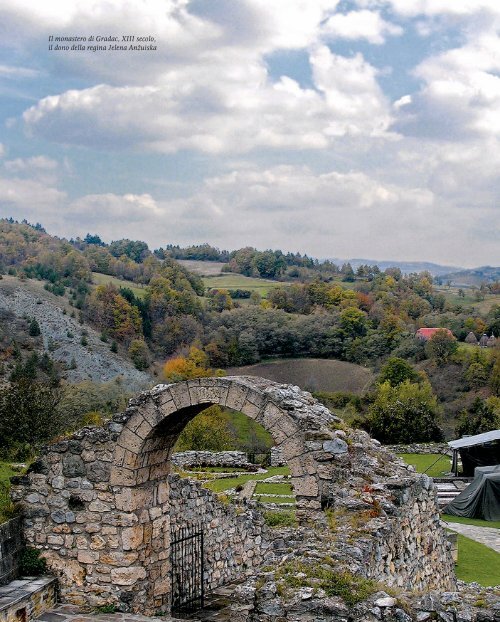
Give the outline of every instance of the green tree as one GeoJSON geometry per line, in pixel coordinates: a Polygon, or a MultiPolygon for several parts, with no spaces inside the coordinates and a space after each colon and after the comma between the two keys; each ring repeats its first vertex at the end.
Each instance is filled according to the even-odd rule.
{"type": "Polygon", "coordinates": [[[473,435],[494,430],[500,427],[500,400],[497,398],[491,398],[488,400],[483,400],[480,398],[476,398],[469,410],[463,410],[460,415],[459,422],[456,431],[458,437],[466,435],[473,435]]]}
{"type": "Polygon", "coordinates": [[[440,415],[440,409],[436,397],[433,393],[430,383],[426,381],[420,384],[412,383],[407,379],[394,387],[387,381],[379,385],[374,402],[370,407],[367,418],[364,425],[374,437],[383,443],[403,443],[437,441],[442,440],[443,434],[438,424],[440,415]]]}
{"type": "Polygon", "coordinates": [[[433,360],[439,365],[444,365],[457,350],[458,346],[457,342],[454,336],[449,334],[448,330],[440,329],[425,343],[425,351],[428,357],[433,360]]]}
{"type": "Polygon", "coordinates": [[[136,339],[132,341],[128,351],[130,357],[135,366],[139,370],[143,370],[149,368],[149,351],[147,345],[144,340],[136,339]]]}
{"type": "Polygon", "coordinates": [[[477,389],[483,386],[487,383],[488,379],[488,366],[482,361],[478,359],[471,362],[464,373],[464,378],[466,382],[468,388],[472,390],[477,389]]]}
{"type": "Polygon", "coordinates": [[[234,446],[234,438],[230,431],[229,419],[219,406],[215,405],[210,407],[202,412],[188,423],[178,438],[175,449],[177,451],[185,451],[189,450],[202,451],[222,451],[227,450],[234,446]]]}
{"type": "Polygon", "coordinates": [[[41,333],[40,327],[38,322],[37,322],[36,318],[33,318],[30,323],[29,326],[29,335],[32,336],[39,336],[41,333]]]}
{"type": "Polygon", "coordinates": [[[23,377],[0,389],[0,447],[7,450],[16,445],[27,444],[34,448],[38,446],[63,430],[65,423],[64,415],[57,408],[60,398],[60,390],[47,383],[37,382],[27,377],[23,377]]]}
{"type": "Polygon", "coordinates": [[[418,381],[420,377],[417,371],[413,367],[412,365],[403,359],[396,357],[392,357],[387,360],[380,373],[378,381],[381,384],[387,381],[392,387],[397,386],[406,380],[407,380],[413,383],[418,381]]]}

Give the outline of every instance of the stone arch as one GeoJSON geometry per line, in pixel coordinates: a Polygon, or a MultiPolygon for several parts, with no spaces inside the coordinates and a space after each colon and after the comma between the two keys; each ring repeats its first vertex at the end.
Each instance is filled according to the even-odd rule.
{"type": "Polygon", "coordinates": [[[160,385],[134,400],[123,417],[123,427],[116,441],[109,480],[111,486],[117,491],[118,508],[137,515],[137,524],[123,529],[122,538],[131,539],[125,546],[135,548],[142,566],[135,568],[137,596],[153,605],[154,609],[168,609],[170,563],[162,553],[169,550],[170,526],[168,506],[169,491],[167,477],[170,471],[170,457],[177,438],[187,423],[203,410],[215,404],[239,411],[263,426],[271,435],[289,467],[296,498],[298,521],[303,524],[313,519],[321,507],[320,485],[315,450],[322,449],[322,441],[332,439],[334,435],[327,425],[332,416],[330,412],[297,387],[289,387],[255,377],[223,377],[191,380],[170,385],[160,385]],[[148,510],[149,518],[144,519],[144,508],[148,510]]]}
{"type": "MultiPolygon", "coordinates": [[[[337,418],[326,408],[296,386],[283,385],[256,377],[225,377],[196,379],[169,385],[159,385],[133,399],[125,412],[114,416],[112,421],[103,428],[84,428],[70,437],[46,448],[30,473],[19,479],[13,495],[23,505],[25,538],[28,542],[43,549],[51,570],[59,574],[62,599],[91,607],[112,603],[129,610],[151,613],[169,611],[171,590],[169,553],[172,503],[170,469],[170,456],[178,435],[189,421],[208,406],[216,404],[240,411],[267,429],[290,467],[296,499],[298,521],[302,524],[318,519],[324,487],[332,480],[333,460],[347,454],[348,447],[332,424],[337,418]]],[[[233,525],[239,520],[235,509],[231,508],[233,525]]],[[[202,491],[207,503],[212,503],[208,491],[202,491]]]]}
{"type": "MultiPolygon", "coordinates": [[[[203,410],[215,404],[241,412],[261,425],[269,432],[290,468],[293,483],[299,506],[305,505],[309,510],[320,509],[321,504],[318,499],[320,488],[317,471],[308,443],[312,436],[318,436],[318,421],[314,427],[309,413],[302,412],[308,405],[303,403],[303,396],[308,396],[296,387],[295,394],[270,381],[251,377],[226,377],[189,380],[172,385],[158,385],[155,389],[140,396],[127,411],[128,418],[116,442],[110,478],[111,485],[131,487],[160,480],[168,474],[170,454],[180,433],[189,421],[203,410]]],[[[324,426],[329,422],[325,418],[333,418],[327,409],[316,403],[316,407],[320,409],[324,426]]],[[[331,432],[323,429],[323,438],[332,438],[331,432]]]]}

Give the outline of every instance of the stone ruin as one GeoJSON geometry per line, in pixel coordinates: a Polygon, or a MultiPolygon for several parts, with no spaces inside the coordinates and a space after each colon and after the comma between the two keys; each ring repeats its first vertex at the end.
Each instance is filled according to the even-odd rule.
{"type": "Polygon", "coordinates": [[[113,604],[118,610],[152,614],[169,613],[172,605],[172,536],[185,522],[202,523],[205,534],[204,572],[208,590],[246,576],[258,576],[263,563],[279,565],[283,547],[293,558],[293,547],[324,552],[336,568],[401,589],[410,586],[415,590],[454,590],[456,585],[449,545],[439,520],[432,481],[426,476],[417,474],[360,430],[352,430],[313,397],[297,387],[252,377],[201,378],[169,385],[160,385],[130,401],[128,409],[101,428],[87,427],[45,448],[27,475],[13,479],[13,497],[22,507],[26,543],[43,551],[50,570],[59,577],[61,600],[87,608],[113,604]],[[266,428],[289,466],[296,500],[298,527],[278,542],[253,504],[242,507],[221,503],[214,494],[171,473],[171,453],[180,432],[193,417],[213,403],[240,411],[266,428]]]}

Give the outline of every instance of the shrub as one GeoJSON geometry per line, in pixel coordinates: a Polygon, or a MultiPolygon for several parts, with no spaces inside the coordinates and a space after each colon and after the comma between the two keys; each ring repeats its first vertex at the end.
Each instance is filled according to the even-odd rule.
{"type": "Polygon", "coordinates": [[[29,335],[32,336],[39,336],[41,333],[40,327],[36,319],[34,318],[33,318],[30,323],[29,328],[29,335]]]}
{"type": "Polygon", "coordinates": [[[271,527],[297,527],[297,521],[296,517],[295,512],[291,511],[270,511],[264,513],[264,516],[266,524],[271,527]]]}
{"type": "Polygon", "coordinates": [[[20,574],[26,576],[36,576],[44,574],[46,571],[46,560],[40,557],[41,552],[37,549],[29,547],[26,547],[21,554],[20,567],[20,574]]]}

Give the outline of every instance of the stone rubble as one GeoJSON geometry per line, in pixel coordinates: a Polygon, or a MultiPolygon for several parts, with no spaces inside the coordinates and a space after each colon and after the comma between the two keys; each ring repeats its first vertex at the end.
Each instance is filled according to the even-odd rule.
{"type": "MultiPolygon", "coordinates": [[[[45,448],[28,475],[14,478],[13,499],[21,504],[24,515],[24,535],[29,544],[42,550],[51,571],[58,575],[62,601],[89,608],[106,605],[148,614],[170,611],[171,581],[170,540],[181,523],[202,520],[208,533],[207,564],[210,585],[246,576],[246,571],[258,572],[260,563],[278,563],[283,548],[288,556],[307,556],[317,547],[320,555],[334,559],[336,568],[344,568],[354,575],[398,589],[410,585],[416,590],[456,590],[453,564],[445,532],[440,525],[432,480],[415,473],[363,432],[350,429],[308,393],[292,386],[253,377],[200,378],[172,385],[160,385],[132,400],[126,412],[117,415],[103,428],[86,428],[45,448]],[[296,499],[298,528],[288,530],[286,542],[279,537],[269,541],[263,520],[250,508],[219,509],[213,495],[193,484],[169,476],[171,451],[179,434],[188,421],[212,403],[237,409],[267,428],[287,462],[296,499]]],[[[299,602],[313,604],[318,599],[303,591],[299,602]]],[[[278,611],[284,606],[274,601],[267,608],[278,611]]],[[[328,606],[344,611],[342,604],[328,606]]]]}

